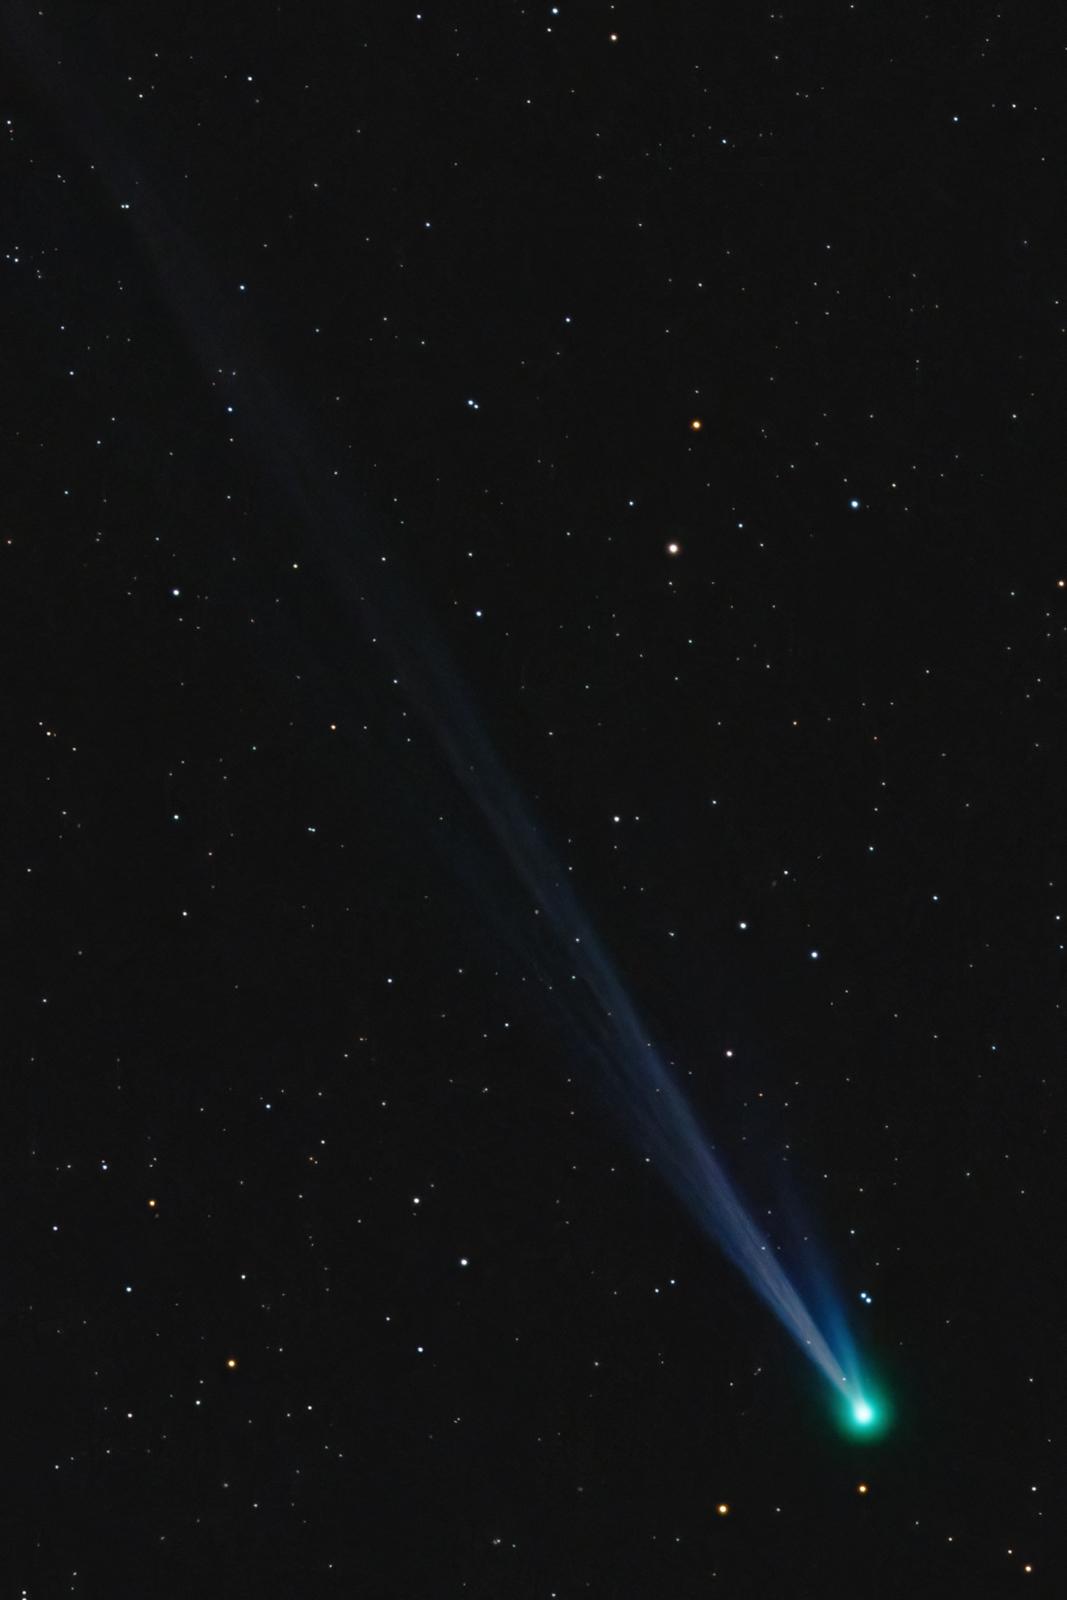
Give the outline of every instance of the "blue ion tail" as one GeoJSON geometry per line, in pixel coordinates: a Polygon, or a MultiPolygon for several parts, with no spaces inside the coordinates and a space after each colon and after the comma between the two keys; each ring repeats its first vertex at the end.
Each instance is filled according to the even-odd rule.
{"type": "Polygon", "coordinates": [[[568,879],[568,873],[552,852],[499,760],[443,652],[428,647],[429,627],[422,625],[415,635],[423,642],[418,659],[401,647],[395,655],[406,688],[436,736],[441,753],[495,843],[495,863],[483,857],[473,875],[472,890],[523,964],[540,975],[546,997],[560,1019],[576,1057],[588,1063],[596,1090],[649,1163],[655,1167],[705,1232],[735,1264],[832,1387],[859,1429],[874,1428],[876,1406],[862,1388],[843,1322],[831,1342],[806,1305],[721,1164],[688,1099],[659,1050],[648,1037],[627,990],[568,879]],[[495,881],[495,869],[506,862],[508,886],[495,881]]]}
{"type": "Polygon", "coordinates": [[[874,1434],[885,1411],[860,1383],[842,1327],[836,1354],[744,1205],[699,1124],[694,1110],[657,1049],[649,1041],[623,984],[568,881],[568,872],[537,830],[528,808],[501,763],[435,627],[391,565],[383,568],[380,547],[322,457],[314,422],[286,401],[279,385],[219,308],[226,302],[192,236],[179,225],[130,162],[74,76],[64,76],[46,36],[27,7],[9,41],[54,104],[72,124],[98,170],[117,197],[137,188],[140,200],[128,218],[158,276],[160,289],[214,387],[219,371],[234,373],[237,428],[292,505],[325,573],[388,667],[392,685],[422,720],[426,750],[434,749],[483,826],[471,860],[471,907],[492,923],[497,934],[542,980],[544,994],[561,1019],[576,1057],[589,1063],[602,1097],[614,1110],[637,1148],[662,1175],[708,1236],[715,1240],[831,1385],[857,1433],[874,1434]]]}
{"type": "MultiPolygon", "coordinates": [[[[639,1150],[659,1172],[704,1231],[734,1263],[829,1383],[858,1429],[874,1429],[876,1405],[862,1388],[843,1321],[834,1336],[837,1352],[806,1305],[721,1164],[688,1099],[655,1044],[649,1040],[623,982],[582,907],[562,867],[539,832],[452,675],[439,658],[421,661],[422,672],[408,674],[409,688],[417,678],[422,709],[433,724],[454,775],[481,816],[524,894],[518,902],[525,914],[504,917],[500,932],[539,974],[577,1054],[591,1065],[597,1089],[639,1150]]],[[[482,898],[486,905],[501,898],[487,892],[482,898]]]]}

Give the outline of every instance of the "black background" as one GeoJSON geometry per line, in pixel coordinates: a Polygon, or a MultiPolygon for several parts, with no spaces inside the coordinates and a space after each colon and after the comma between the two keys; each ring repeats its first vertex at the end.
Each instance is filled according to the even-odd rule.
{"type": "Polygon", "coordinates": [[[1063,166],[1052,36],[1035,7],[709,6],[350,6],[5,6],[2,394],[9,984],[2,1312],[10,1411],[5,1593],[572,1597],[1054,1593],[1052,1470],[1061,1442],[1063,855],[1062,259],[1052,253],[1063,166]],[[527,895],[488,836],[400,662],[431,661],[496,748],[611,952],[629,992],[777,1245],[810,1226],[859,1345],[893,1402],[894,1426],[874,1445],[841,1437],[823,1381],[591,1096],[577,1038],[522,955],[527,895]]]}

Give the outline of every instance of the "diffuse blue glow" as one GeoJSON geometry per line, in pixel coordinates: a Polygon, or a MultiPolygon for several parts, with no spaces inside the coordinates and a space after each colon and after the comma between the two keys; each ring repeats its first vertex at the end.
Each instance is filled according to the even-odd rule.
{"type": "Polygon", "coordinates": [[[841,1394],[861,1395],[853,1365],[839,1359],[773,1252],[716,1156],[686,1096],[643,1029],[627,993],[561,869],[533,825],[477,722],[460,696],[454,676],[424,671],[433,661],[426,654],[418,664],[419,700],[447,755],[452,771],[484,818],[531,899],[530,926],[506,930],[525,955],[554,954],[553,966],[563,960],[561,981],[545,980],[581,1051],[598,1064],[600,1085],[638,1148],[645,1153],[703,1229],[735,1264],[805,1353],[841,1394]]]}
{"type": "Polygon", "coordinates": [[[484,820],[522,890],[496,863],[482,862],[476,873],[476,906],[539,972],[583,1053],[598,1065],[600,1084],[638,1148],[653,1162],[705,1232],[715,1239],[806,1354],[849,1403],[859,1426],[876,1419],[860,1388],[844,1328],[835,1328],[836,1355],[720,1164],[690,1105],[640,1024],[634,1007],[554,857],[540,837],[466,701],[457,672],[432,642],[435,631],[410,594],[402,592],[391,567],[384,573],[376,544],[352,526],[357,519],[321,452],[314,428],[288,405],[255,353],[241,345],[200,251],[124,155],[75,80],[61,71],[36,19],[22,8],[10,40],[52,101],[72,121],[92,161],[111,186],[159,277],[160,287],[213,385],[227,372],[240,399],[233,422],[291,499],[324,566],[396,674],[393,682],[423,714],[427,747],[435,741],[456,779],[484,820]],[[123,196],[136,191],[139,200],[132,212],[123,196]]]}

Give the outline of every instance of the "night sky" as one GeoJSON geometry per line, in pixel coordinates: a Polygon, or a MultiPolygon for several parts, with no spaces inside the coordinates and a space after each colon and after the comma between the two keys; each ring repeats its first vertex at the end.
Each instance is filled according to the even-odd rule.
{"type": "Polygon", "coordinates": [[[1064,830],[1067,590],[1063,474],[1062,39],[1051,12],[998,5],[435,4],[2,3],[2,535],[8,971],[0,1316],[7,1388],[0,1576],[5,1597],[348,1595],[375,1600],[608,1600],[1057,1594],[1063,1428],[1064,830]],[[882,1408],[870,1436],[843,1428],[838,1396],[673,1185],[639,1087],[660,1060],[821,1329],[844,1323],[882,1408]],[[593,971],[632,1007],[641,1041],[618,1047],[593,971]]]}

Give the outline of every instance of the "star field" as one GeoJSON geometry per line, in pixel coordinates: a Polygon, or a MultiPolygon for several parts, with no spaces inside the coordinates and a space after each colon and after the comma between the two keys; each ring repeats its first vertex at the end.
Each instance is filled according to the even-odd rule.
{"type": "Polygon", "coordinates": [[[1054,31],[1038,13],[836,4],[822,11],[627,4],[421,8],[3,3],[4,526],[9,929],[4,1314],[12,1481],[0,1567],[12,1595],[601,1597],[1053,1594],[1064,1388],[1058,1329],[1065,895],[1062,801],[1067,575],[1061,530],[1064,302],[1054,246],[1062,160],[1054,31]],[[873,1389],[847,1419],[776,1318],[676,1199],[654,1147],[597,1082],[586,926],[565,922],[572,896],[782,1268],[850,1334],[873,1389]]]}

